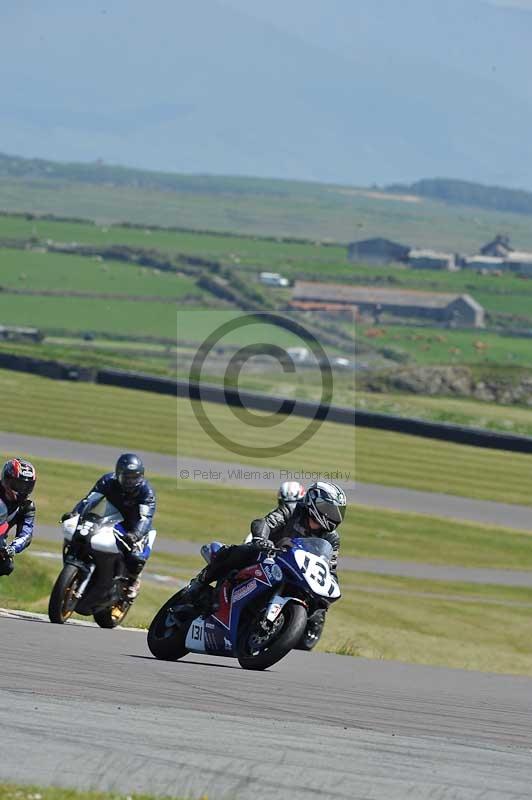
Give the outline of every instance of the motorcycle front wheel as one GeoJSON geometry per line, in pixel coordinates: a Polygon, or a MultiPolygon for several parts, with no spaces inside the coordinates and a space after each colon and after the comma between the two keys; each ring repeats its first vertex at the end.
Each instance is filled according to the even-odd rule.
{"type": "Polygon", "coordinates": [[[96,622],[101,628],[112,629],[121,624],[125,618],[131,606],[131,603],[127,601],[122,601],[122,602],[111,607],[94,613],[93,615],[96,622]]]}
{"type": "Polygon", "coordinates": [[[147,641],[150,651],[157,659],[174,661],[184,657],[189,651],[184,647],[189,624],[194,614],[186,611],[190,606],[179,606],[180,591],[165,603],[153,619],[148,630],[147,641]]]}
{"type": "Polygon", "coordinates": [[[48,611],[49,618],[52,623],[59,624],[64,624],[73,614],[79,598],[75,594],[83,579],[78,568],[70,563],[64,566],[57,579],[52,590],[49,602],[48,611]]]}
{"type": "Polygon", "coordinates": [[[300,650],[309,651],[313,650],[320,640],[322,635],[325,622],[325,611],[321,609],[313,613],[308,619],[307,625],[304,632],[295,649],[300,650]]]}
{"type": "Polygon", "coordinates": [[[260,625],[259,620],[255,619],[244,629],[240,637],[237,656],[240,664],[244,669],[257,670],[264,670],[276,663],[288,654],[291,650],[295,648],[305,631],[307,622],[307,611],[301,604],[294,602],[288,602],[283,608],[271,632],[264,631],[260,625]]]}

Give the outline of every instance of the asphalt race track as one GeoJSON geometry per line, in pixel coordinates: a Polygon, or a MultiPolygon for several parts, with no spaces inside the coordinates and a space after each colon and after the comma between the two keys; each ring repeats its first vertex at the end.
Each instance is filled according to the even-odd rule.
{"type": "MultiPolygon", "coordinates": [[[[529,531],[531,526],[532,508],[528,507],[394,487],[341,480],[340,482],[350,501],[363,505],[388,509],[503,526],[508,528],[529,531]]],[[[265,490],[276,492],[280,482],[278,474],[274,479],[235,477],[237,470],[263,472],[265,466],[252,466],[201,460],[183,456],[176,457],[155,453],[139,451],[148,472],[164,476],[175,477],[184,469],[190,473],[191,481],[220,483],[244,488],[265,490]],[[212,478],[204,477],[210,472],[217,477],[212,478]]],[[[10,433],[0,432],[2,451],[59,460],[76,462],[111,470],[116,460],[118,448],[108,446],[10,433]]]]}
{"type": "Polygon", "coordinates": [[[143,631],[109,631],[73,625],[55,626],[40,621],[0,617],[2,684],[0,692],[0,725],[5,743],[0,777],[5,781],[197,797],[205,792],[210,799],[331,798],[355,800],[530,800],[532,781],[532,679],[425,667],[322,654],[293,653],[266,672],[245,672],[232,660],[189,655],[178,663],[158,662],[149,656],[143,631]]]}

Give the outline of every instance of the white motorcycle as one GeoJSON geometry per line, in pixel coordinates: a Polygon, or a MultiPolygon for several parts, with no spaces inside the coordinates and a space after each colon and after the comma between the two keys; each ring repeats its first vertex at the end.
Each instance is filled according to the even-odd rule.
{"type": "MultiPolygon", "coordinates": [[[[127,597],[129,578],[124,555],[130,548],[124,540],[123,518],[119,511],[103,497],[94,507],[80,515],[75,515],[62,522],[64,541],[63,556],[64,566],[55,583],[49,601],[48,613],[51,623],[63,624],[75,613],[87,616],[92,615],[99,626],[105,628],[114,628],[124,621],[133,601],[127,597]]],[[[140,543],[138,553],[147,558],[155,540],[156,530],[151,530],[140,543]]]]}

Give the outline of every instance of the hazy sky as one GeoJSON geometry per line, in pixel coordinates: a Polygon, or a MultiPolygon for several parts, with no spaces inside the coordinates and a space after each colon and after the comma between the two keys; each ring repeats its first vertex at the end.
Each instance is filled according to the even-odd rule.
{"type": "Polygon", "coordinates": [[[532,188],[532,80],[532,0],[193,0],[101,0],[97,4],[80,0],[0,0],[0,73],[3,77],[0,110],[0,152],[65,160],[92,161],[96,159],[161,170],[299,178],[363,185],[444,176],[532,188]]]}

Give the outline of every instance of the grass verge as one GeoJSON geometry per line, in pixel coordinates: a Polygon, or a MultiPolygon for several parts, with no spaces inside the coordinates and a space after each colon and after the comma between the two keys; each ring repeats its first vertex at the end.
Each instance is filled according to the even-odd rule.
{"type": "MultiPolygon", "coordinates": [[[[29,786],[20,784],[0,783],[0,800],[153,800],[153,795],[108,792],[84,791],[54,787],[29,786]]],[[[208,800],[206,795],[199,800],[208,800]]],[[[181,800],[175,797],[171,800],[181,800]]],[[[165,798],[158,798],[158,800],[165,800],[165,798]]]]}
{"type": "MultiPolygon", "coordinates": [[[[472,567],[517,569],[532,569],[532,535],[497,527],[461,522],[423,515],[386,511],[351,504],[341,529],[342,555],[472,567]]],[[[250,520],[269,512],[276,502],[270,492],[233,488],[212,484],[198,484],[190,491],[187,482],[155,477],[153,482],[157,492],[158,508],[155,523],[159,536],[201,543],[216,539],[228,543],[240,543],[248,531],[250,520]]],[[[43,524],[57,524],[62,512],[69,509],[86,493],[100,473],[98,469],[67,463],[35,459],[39,475],[35,496],[38,514],[37,521],[43,524]]],[[[39,530],[33,542],[38,546],[39,530]]]]}
{"type": "Polygon", "coordinates": [[[189,401],[111,387],[55,381],[15,372],[0,371],[0,389],[2,393],[2,426],[9,431],[24,433],[30,431],[58,438],[112,445],[121,450],[149,450],[217,461],[259,464],[265,468],[280,468],[320,472],[341,471],[345,478],[428,491],[532,506],[532,459],[527,455],[488,450],[393,433],[357,428],[325,422],[306,443],[283,456],[260,458],[257,448],[286,442],[303,430],[309,420],[291,417],[266,430],[241,422],[228,407],[216,404],[203,404],[209,419],[214,427],[232,441],[250,448],[252,455],[244,455],[215,442],[199,425],[189,401]]]}
{"type": "Polygon", "coordinates": [[[358,575],[351,573],[342,579],[343,597],[331,610],[320,648],[328,651],[346,655],[500,673],[532,675],[532,645],[530,637],[530,617],[532,606],[530,591],[489,586],[473,586],[440,582],[358,575]]]}
{"type": "Polygon", "coordinates": [[[532,436],[532,411],[529,407],[482,402],[474,399],[461,399],[449,397],[432,397],[410,394],[373,393],[356,390],[356,408],[407,417],[415,417],[437,422],[443,422],[505,432],[522,435],[532,436]]]}

